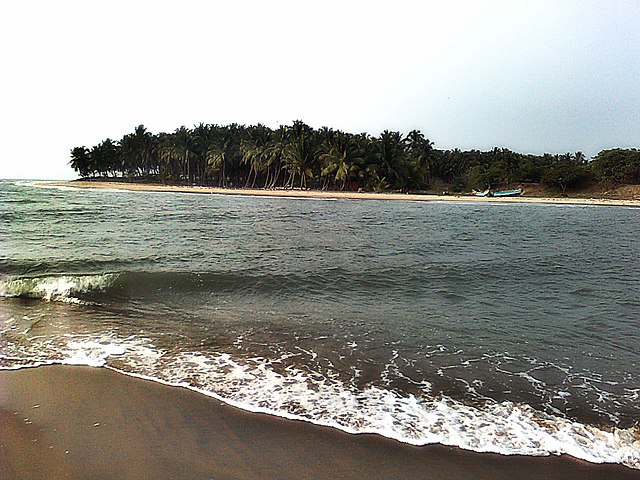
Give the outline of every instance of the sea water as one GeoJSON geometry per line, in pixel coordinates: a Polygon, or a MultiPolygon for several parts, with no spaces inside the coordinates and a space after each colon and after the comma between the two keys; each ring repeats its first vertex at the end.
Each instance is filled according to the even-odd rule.
{"type": "Polygon", "coordinates": [[[640,469],[640,245],[640,209],[536,204],[301,199],[45,188],[29,181],[1,181],[0,186],[0,368],[9,369],[53,363],[92,365],[197,390],[245,409],[331,426],[352,433],[375,433],[416,445],[439,443],[476,451],[527,455],[568,454],[593,462],[614,462],[640,469]]]}

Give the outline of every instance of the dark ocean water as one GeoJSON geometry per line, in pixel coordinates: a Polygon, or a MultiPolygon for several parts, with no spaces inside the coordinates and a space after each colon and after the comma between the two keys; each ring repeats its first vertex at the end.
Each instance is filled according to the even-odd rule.
{"type": "Polygon", "coordinates": [[[443,443],[473,450],[536,455],[564,452],[594,462],[610,461],[640,469],[640,245],[640,208],[516,204],[293,199],[43,188],[30,182],[0,181],[0,369],[59,362],[102,366],[172,384],[185,385],[252,411],[297,418],[354,432],[374,432],[412,444],[443,443]]]}

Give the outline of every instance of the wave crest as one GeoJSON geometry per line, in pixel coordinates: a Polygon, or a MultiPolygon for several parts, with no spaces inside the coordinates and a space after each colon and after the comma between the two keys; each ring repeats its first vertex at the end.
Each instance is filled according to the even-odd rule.
{"type": "Polygon", "coordinates": [[[102,291],[112,285],[120,274],[109,273],[98,275],[66,275],[26,278],[14,278],[0,281],[0,297],[16,297],[38,299],[49,301],[61,301],[71,303],[81,303],[80,295],[95,291],[102,291]]]}

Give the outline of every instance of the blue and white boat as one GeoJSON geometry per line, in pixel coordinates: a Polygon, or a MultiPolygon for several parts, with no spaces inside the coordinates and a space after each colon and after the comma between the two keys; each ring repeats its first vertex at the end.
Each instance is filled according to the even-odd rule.
{"type": "Polygon", "coordinates": [[[474,195],[480,197],[511,197],[520,196],[523,192],[523,188],[517,188],[517,189],[498,191],[494,191],[490,189],[487,189],[483,191],[473,191],[474,195]]]}

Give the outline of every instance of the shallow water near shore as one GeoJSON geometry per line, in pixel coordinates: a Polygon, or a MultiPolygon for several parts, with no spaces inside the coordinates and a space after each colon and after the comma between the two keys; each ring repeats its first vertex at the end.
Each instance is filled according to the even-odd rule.
{"type": "Polygon", "coordinates": [[[269,198],[40,188],[27,181],[0,183],[0,368],[53,363],[71,363],[110,367],[126,373],[190,387],[249,410],[302,419],[352,432],[372,432],[413,444],[441,443],[478,451],[532,455],[567,453],[594,462],[614,462],[640,469],[638,337],[639,333],[640,209],[551,205],[394,202],[269,198]]]}

